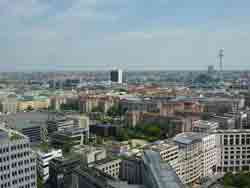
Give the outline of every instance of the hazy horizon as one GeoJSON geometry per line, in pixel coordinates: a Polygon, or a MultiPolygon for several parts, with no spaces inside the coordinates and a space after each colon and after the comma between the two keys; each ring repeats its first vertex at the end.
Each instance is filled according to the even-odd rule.
{"type": "Polygon", "coordinates": [[[218,52],[222,47],[225,51],[224,70],[250,70],[250,55],[248,51],[250,44],[250,28],[249,24],[250,14],[250,1],[220,0],[201,1],[195,0],[186,1],[180,0],[141,0],[137,1],[127,0],[36,0],[1,0],[0,5],[0,54],[1,58],[0,65],[0,72],[35,72],[39,71],[46,72],[60,71],[109,70],[115,67],[127,70],[148,70],[152,69],[159,70],[206,70],[208,65],[213,65],[218,69],[218,52]]]}

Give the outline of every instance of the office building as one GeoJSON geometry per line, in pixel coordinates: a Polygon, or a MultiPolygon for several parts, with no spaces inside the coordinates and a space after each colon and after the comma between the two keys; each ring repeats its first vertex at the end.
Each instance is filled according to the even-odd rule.
{"type": "Polygon", "coordinates": [[[81,157],[83,164],[87,165],[91,163],[94,163],[101,160],[105,159],[107,157],[107,153],[105,148],[101,147],[97,147],[85,145],[80,145],[78,146],[74,146],[72,150],[72,152],[79,154],[80,158],[81,157]]]}
{"type": "Polygon", "coordinates": [[[83,145],[84,143],[88,143],[89,137],[89,130],[75,126],[76,127],[67,128],[60,131],[54,132],[51,137],[51,142],[54,147],[58,148],[62,148],[64,145],[69,143],[70,141],[72,145],[83,145]]]}
{"type": "Polygon", "coordinates": [[[248,172],[249,172],[250,168],[250,130],[248,129],[233,129],[229,130],[218,130],[213,133],[216,134],[216,139],[217,155],[216,172],[221,173],[232,172],[234,173],[243,171],[248,172]]]}
{"type": "Polygon", "coordinates": [[[156,152],[149,150],[145,150],[144,153],[142,160],[143,160],[142,169],[142,182],[145,187],[150,188],[184,188],[183,184],[171,166],[167,163],[161,162],[160,155],[156,152]]]}
{"type": "Polygon", "coordinates": [[[123,73],[121,69],[116,69],[118,70],[112,70],[110,73],[110,78],[111,82],[116,82],[114,83],[122,84],[123,82],[123,73]]]}
{"type": "Polygon", "coordinates": [[[74,120],[68,118],[63,116],[57,116],[53,117],[54,118],[48,120],[47,122],[48,128],[48,134],[50,135],[55,132],[64,130],[64,129],[73,127],[74,125],[74,120]]]}
{"type": "Polygon", "coordinates": [[[55,158],[50,161],[49,166],[49,171],[50,175],[49,182],[51,187],[56,188],[71,188],[71,187],[73,184],[72,173],[74,170],[76,168],[80,166],[80,159],[74,157],[68,158],[61,157],[59,158],[55,158]]]}
{"type": "Polygon", "coordinates": [[[215,130],[219,128],[219,124],[220,123],[216,122],[201,120],[196,120],[198,121],[194,121],[193,124],[192,128],[193,132],[200,132],[207,133],[215,130]]]}
{"type": "Polygon", "coordinates": [[[37,187],[36,160],[35,156],[30,147],[30,143],[28,137],[18,132],[7,129],[1,128],[0,131],[0,187],[3,188],[7,187],[14,188],[35,188],[37,187]]]}
{"type": "Polygon", "coordinates": [[[36,144],[41,142],[42,141],[46,141],[48,138],[48,134],[46,121],[47,121],[48,114],[43,112],[28,112],[30,113],[24,112],[17,112],[19,113],[6,115],[5,120],[6,122],[6,126],[16,130],[20,132],[29,137],[31,144],[36,144]]]}
{"type": "Polygon", "coordinates": [[[179,168],[179,172],[178,174],[184,184],[194,183],[201,178],[212,174],[216,164],[216,138],[214,134],[201,133],[189,132],[178,134],[178,135],[174,137],[173,141],[178,145],[179,149],[179,157],[178,162],[179,168]]]}
{"type": "Polygon", "coordinates": [[[37,159],[37,167],[39,176],[42,178],[43,182],[46,182],[49,178],[49,164],[51,160],[58,157],[62,157],[62,150],[60,149],[57,150],[53,149],[52,150],[44,151],[40,150],[36,151],[37,159]]]}
{"type": "Polygon", "coordinates": [[[94,162],[96,163],[90,164],[89,163],[89,167],[93,167],[100,170],[106,174],[107,174],[115,178],[118,178],[120,174],[120,166],[122,161],[121,159],[111,158],[105,158],[105,159],[98,161],[94,162]]]}
{"type": "Polygon", "coordinates": [[[146,149],[149,149],[159,154],[161,158],[161,160],[170,164],[176,172],[178,175],[180,170],[180,169],[178,161],[179,159],[179,149],[177,144],[169,140],[160,140],[162,141],[157,141],[150,145],[146,146],[146,149]]]}
{"type": "Polygon", "coordinates": [[[91,188],[147,188],[142,185],[132,185],[127,183],[116,179],[108,175],[97,169],[89,168],[84,167],[86,168],[80,167],[82,168],[76,168],[73,172],[73,181],[72,188],[84,188],[82,187],[91,188]]]}

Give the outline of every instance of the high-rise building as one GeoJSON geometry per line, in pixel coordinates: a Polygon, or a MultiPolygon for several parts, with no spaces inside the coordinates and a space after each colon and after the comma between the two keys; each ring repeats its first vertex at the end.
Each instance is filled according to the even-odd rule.
{"type": "Polygon", "coordinates": [[[113,70],[110,72],[110,76],[111,82],[115,82],[121,84],[123,83],[123,73],[121,69],[115,69],[117,70],[113,70]]]}
{"type": "Polygon", "coordinates": [[[35,155],[32,151],[30,147],[30,143],[28,137],[18,132],[10,130],[11,129],[0,128],[0,188],[6,187],[15,188],[37,188],[36,162],[35,155]]]}

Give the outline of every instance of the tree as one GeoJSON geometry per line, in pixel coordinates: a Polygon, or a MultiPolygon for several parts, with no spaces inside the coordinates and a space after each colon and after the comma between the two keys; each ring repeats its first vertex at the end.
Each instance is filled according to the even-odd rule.
{"type": "Polygon", "coordinates": [[[32,106],[30,105],[29,105],[26,110],[26,111],[30,111],[34,110],[32,106]]]}

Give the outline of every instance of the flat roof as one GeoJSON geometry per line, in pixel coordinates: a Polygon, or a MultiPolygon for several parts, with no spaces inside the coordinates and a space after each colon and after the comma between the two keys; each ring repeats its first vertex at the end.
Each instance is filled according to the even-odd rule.
{"type": "Polygon", "coordinates": [[[173,142],[174,141],[180,144],[186,144],[186,145],[201,141],[203,137],[207,136],[209,134],[205,133],[191,132],[183,132],[185,133],[181,133],[177,135],[173,138],[173,142]]]}
{"type": "Polygon", "coordinates": [[[4,119],[5,119],[7,126],[18,130],[22,129],[27,128],[38,126],[47,126],[46,123],[46,122],[48,119],[48,113],[46,112],[17,112],[19,113],[6,115],[4,119]]]}

